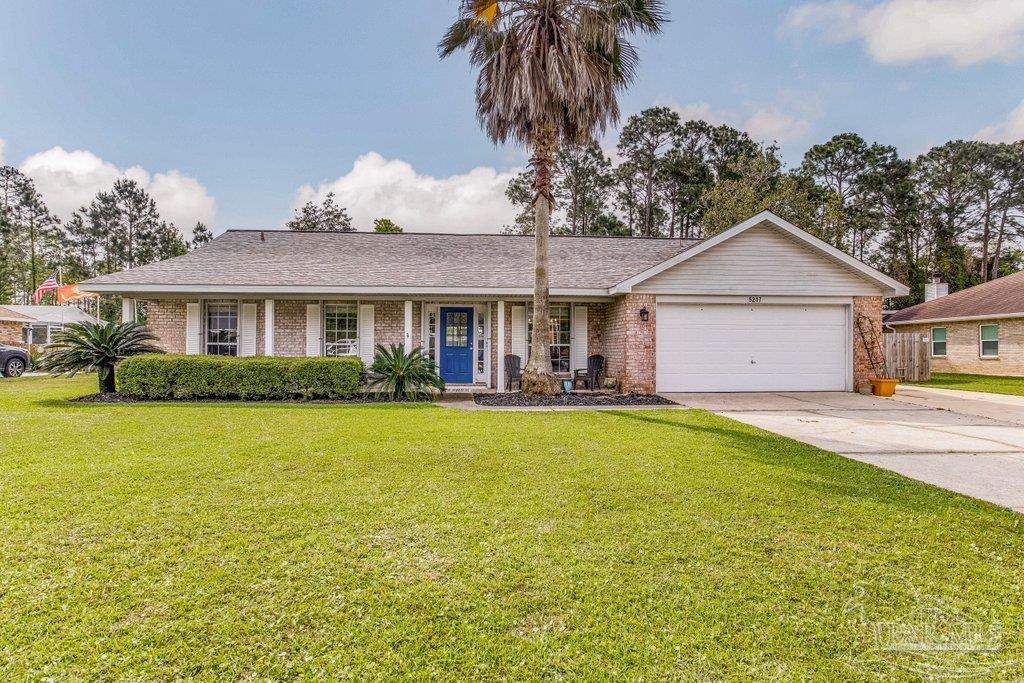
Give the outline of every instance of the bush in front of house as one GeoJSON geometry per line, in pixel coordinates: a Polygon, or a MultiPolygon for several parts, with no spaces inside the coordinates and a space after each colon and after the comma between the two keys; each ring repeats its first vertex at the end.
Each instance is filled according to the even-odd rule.
{"type": "Polygon", "coordinates": [[[122,394],[141,399],[161,400],[231,399],[254,400],[283,400],[293,398],[316,399],[345,399],[360,393],[363,364],[358,357],[311,358],[254,357],[242,358],[211,356],[146,355],[133,357],[121,363],[116,373],[122,394]]]}

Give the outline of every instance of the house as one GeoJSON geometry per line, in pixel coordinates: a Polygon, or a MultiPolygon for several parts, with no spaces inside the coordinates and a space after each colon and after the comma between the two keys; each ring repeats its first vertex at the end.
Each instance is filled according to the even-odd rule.
{"type": "Polygon", "coordinates": [[[930,342],[932,371],[940,372],[1000,375],[1024,375],[1024,271],[951,294],[944,295],[894,313],[886,319],[886,325],[897,331],[919,333],[930,342]]]}
{"type": "Polygon", "coordinates": [[[21,305],[5,304],[0,306],[0,344],[27,347],[31,345],[44,345],[51,342],[55,333],[63,329],[67,323],[96,322],[97,318],[74,306],[40,305],[21,305]]]}
{"type": "MultiPolygon", "coordinates": [[[[880,334],[882,298],[907,294],[905,286],[766,211],[708,240],[552,236],[550,247],[550,333],[553,370],[564,375],[584,366],[589,353],[605,355],[607,372],[626,392],[686,391],[853,390],[871,373],[867,356],[853,328],[860,315],[880,334]]],[[[168,352],[194,354],[311,356],[357,354],[370,363],[377,343],[425,347],[448,383],[505,388],[503,356],[514,353],[525,360],[532,323],[533,238],[492,234],[442,234],[310,233],[269,230],[230,230],[191,254],[85,281],[88,291],[125,296],[125,316],[133,316],[133,300],[147,301],[148,323],[168,352]]]]}

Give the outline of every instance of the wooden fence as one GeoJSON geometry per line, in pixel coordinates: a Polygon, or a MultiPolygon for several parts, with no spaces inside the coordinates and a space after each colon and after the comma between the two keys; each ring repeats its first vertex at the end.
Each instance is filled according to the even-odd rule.
{"type": "Polygon", "coordinates": [[[920,332],[915,333],[904,332],[900,333],[885,333],[884,341],[887,375],[906,381],[927,381],[931,376],[929,343],[926,336],[920,332]]]}

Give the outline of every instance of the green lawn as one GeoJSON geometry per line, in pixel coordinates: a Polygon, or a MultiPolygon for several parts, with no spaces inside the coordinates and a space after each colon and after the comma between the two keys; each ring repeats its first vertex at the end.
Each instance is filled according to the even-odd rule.
{"type": "MultiPolygon", "coordinates": [[[[1001,650],[978,658],[995,664],[1024,661],[1024,528],[1022,516],[699,411],[529,412],[464,412],[433,406],[74,404],[65,399],[95,391],[93,376],[69,380],[30,378],[0,381],[0,680],[44,679],[437,678],[445,674],[456,678],[857,679],[869,668],[898,678],[910,675],[879,660],[867,622],[901,618],[921,601],[940,601],[967,619],[1002,628],[1001,650]]],[[[995,669],[1007,679],[1024,676],[1024,664],[995,669]]]]}
{"type": "Polygon", "coordinates": [[[993,376],[969,374],[933,373],[930,380],[923,382],[911,383],[916,385],[959,390],[987,392],[1020,396],[1024,396],[1024,377],[1002,376],[993,376]]]}

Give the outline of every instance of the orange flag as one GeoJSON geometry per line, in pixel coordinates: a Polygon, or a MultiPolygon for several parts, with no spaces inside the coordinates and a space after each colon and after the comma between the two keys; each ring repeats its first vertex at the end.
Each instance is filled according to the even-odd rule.
{"type": "Polygon", "coordinates": [[[58,288],[57,293],[57,303],[65,303],[90,298],[98,297],[99,295],[95,293],[85,292],[79,289],[77,284],[68,284],[58,288]]]}
{"type": "Polygon", "coordinates": [[[488,24],[493,24],[497,18],[499,10],[499,4],[498,0],[478,0],[474,8],[477,20],[482,21],[488,24]]]}

